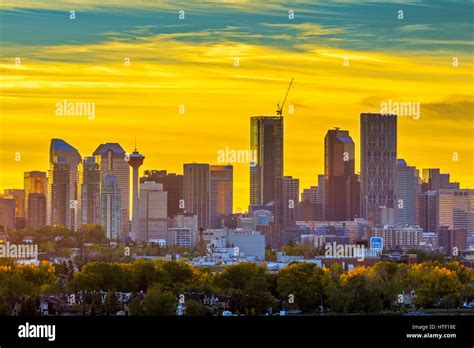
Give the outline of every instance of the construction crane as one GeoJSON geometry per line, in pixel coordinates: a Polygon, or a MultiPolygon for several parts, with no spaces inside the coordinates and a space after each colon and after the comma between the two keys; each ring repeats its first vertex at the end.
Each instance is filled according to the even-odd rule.
{"type": "Polygon", "coordinates": [[[283,108],[284,106],[288,95],[291,87],[294,80],[294,78],[292,78],[283,100],[280,107],[280,104],[277,104],[277,112],[276,110],[277,115],[282,115],[283,108]]]}

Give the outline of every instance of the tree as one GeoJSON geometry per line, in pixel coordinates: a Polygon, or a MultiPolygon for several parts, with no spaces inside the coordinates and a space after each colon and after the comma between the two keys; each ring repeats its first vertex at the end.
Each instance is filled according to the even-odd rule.
{"type": "Polygon", "coordinates": [[[84,241],[88,243],[92,243],[99,244],[103,243],[107,240],[105,231],[101,225],[90,224],[86,224],[81,226],[76,233],[77,235],[80,239],[84,238],[84,241]]]}
{"type": "Polygon", "coordinates": [[[414,283],[416,292],[415,303],[419,306],[425,308],[454,308],[460,305],[462,301],[463,287],[457,276],[456,272],[446,268],[430,263],[412,265],[410,268],[411,277],[414,283]]]}
{"type": "Polygon", "coordinates": [[[313,311],[320,306],[321,300],[320,296],[323,296],[323,280],[325,271],[314,264],[308,263],[293,263],[280,271],[277,275],[277,292],[278,290],[280,300],[287,302],[291,307],[292,303],[288,303],[289,298],[291,295],[291,299],[295,306],[305,312],[313,311]]]}
{"type": "Polygon", "coordinates": [[[260,313],[265,312],[270,307],[275,305],[275,300],[269,289],[269,284],[266,275],[266,267],[258,265],[254,263],[242,263],[226,267],[222,272],[215,277],[215,285],[227,294],[232,297],[231,306],[234,312],[238,311],[242,313],[249,313],[252,308],[260,313]]]}
{"type": "Polygon", "coordinates": [[[206,307],[199,303],[199,302],[192,300],[186,300],[185,305],[185,315],[192,316],[202,316],[210,314],[206,307]]]}
{"type": "Polygon", "coordinates": [[[396,302],[397,296],[401,294],[406,286],[408,274],[408,266],[404,264],[399,264],[391,262],[377,262],[372,268],[372,283],[374,287],[381,296],[383,308],[392,309],[396,302]]]}
{"type": "Polygon", "coordinates": [[[12,309],[11,309],[9,304],[6,301],[5,297],[0,295],[0,316],[6,316],[11,315],[12,309]]]}
{"type": "Polygon", "coordinates": [[[168,291],[162,291],[159,286],[154,286],[149,288],[145,296],[144,301],[144,310],[147,315],[168,316],[176,315],[176,297],[172,292],[168,291]]]}

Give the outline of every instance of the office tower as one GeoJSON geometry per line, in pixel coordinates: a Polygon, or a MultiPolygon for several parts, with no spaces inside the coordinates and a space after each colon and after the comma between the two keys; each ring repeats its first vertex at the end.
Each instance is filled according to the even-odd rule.
{"type": "Polygon", "coordinates": [[[436,191],[440,189],[459,189],[459,183],[453,182],[450,181],[450,174],[446,174],[440,173],[440,168],[426,168],[428,169],[423,169],[422,174],[422,186],[423,192],[430,191],[436,191]]]}
{"type": "Polygon", "coordinates": [[[301,194],[301,202],[318,203],[318,194],[319,190],[318,186],[311,186],[310,188],[304,189],[302,193],[301,194]]]}
{"type": "Polygon", "coordinates": [[[324,176],[325,175],[321,174],[319,175],[318,176],[318,184],[317,189],[318,187],[317,203],[320,203],[324,205],[324,195],[325,197],[324,190],[324,176]]]}
{"type": "Polygon", "coordinates": [[[474,247],[474,189],[440,189],[438,191],[436,203],[437,227],[445,226],[450,230],[456,231],[464,229],[467,231],[467,241],[468,247],[474,247]]]}
{"type": "Polygon", "coordinates": [[[50,148],[50,164],[56,163],[56,157],[62,157],[65,164],[69,166],[69,181],[68,179],[69,186],[67,199],[69,212],[68,215],[68,222],[66,226],[73,231],[76,231],[77,221],[76,213],[77,207],[77,169],[78,165],[81,161],[81,157],[78,151],[72,146],[63,140],[61,139],[51,139],[50,148]]]}
{"type": "Polygon", "coordinates": [[[24,200],[25,193],[23,189],[5,189],[3,195],[0,195],[0,198],[14,199],[15,203],[15,220],[14,227],[16,230],[20,230],[26,228],[25,207],[25,198],[24,200]]]}
{"type": "Polygon", "coordinates": [[[222,215],[230,215],[233,211],[233,165],[209,165],[210,177],[210,228],[220,228],[220,223],[222,215]]]}
{"type": "Polygon", "coordinates": [[[324,219],[330,221],[350,221],[359,216],[359,210],[358,206],[359,202],[358,198],[360,193],[358,180],[355,174],[355,145],[348,131],[337,129],[329,130],[325,137],[325,164],[324,187],[324,219]]]}
{"type": "Polygon", "coordinates": [[[292,227],[296,227],[296,212],[299,201],[299,179],[294,179],[290,176],[284,176],[282,180],[282,190],[283,188],[282,197],[282,223],[284,228],[292,227]]]}
{"type": "Polygon", "coordinates": [[[128,162],[128,158],[123,148],[117,143],[106,143],[98,146],[93,155],[96,156],[96,160],[99,164],[100,167],[101,183],[105,176],[109,174],[116,177],[121,198],[120,207],[121,205],[121,226],[120,233],[122,238],[128,237],[130,230],[130,216],[129,212],[130,206],[130,168],[128,162]]]}
{"type": "Polygon", "coordinates": [[[12,198],[0,198],[0,232],[5,232],[14,229],[15,219],[15,200],[12,198]]]}
{"type": "Polygon", "coordinates": [[[95,162],[95,157],[91,156],[89,157],[85,157],[78,167],[78,202],[77,206],[78,210],[78,227],[79,227],[85,224],[101,224],[100,209],[100,191],[101,185],[99,164],[95,162]]]}
{"type": "Polygon", "coordinates": [[[47,225],[58,226],[64,226],[69,228],[71,225],[71,207],[74,208],[74,201],[69,199],[71,198],[70,191],[71,187],[70,182],[71,175],[70,172],[70,166],[66,158],[62,156],[55,156],[48,172],[47,221],[47,225]]]}
{"type": "Polygon", "coordinates": [[[415,217],[417,209],[416,202],[417,204],[417,196],[420,191],[419,186],[419,181],[418,172],[415,167],[408,166],[405,160],[401,159],[397,159],[396,184],[396,220],[397,224],[411,225],[415,225],[416,221],[415,217]]]}
{"type": "Polygon", "coordinates": [[[132,238],[136,241],[153,241],[164,240],[167,244],[171,241],[168,238],[167,203],[167,193],[163,189],[163,185],[155,182],[146,182],[140,184],[140,192],[138,206],[138,219],[139,225],[138,234],[132,234],[132,238]]]}
{"type": "Polygon", "coordinates": [[[30,193],[40,193],[46,196],[47,194],[47,173],[39,171],[33,171],[29,172],[24,172],[24,179],[25,201],[25,214],[28,218],[28,199],[30,193]]]}
{"type": "Polygon", "coordinates": [[[46,221],[47,203],[45,194],[41,193],[30,192],[28,196],[27,207],[27,228],[37,228],[46,225],[46,221]]]}
{"type": "Polygon", "coordinates": [[[165,170],[145,170],[144,175],[140,178],[140,182],[143,183],[147,181],[151,181],[163,184],[163,190],[168,193],[168,218],[171,218],[183,212],[183,210],[180,206],[180,202],[183,198],[183,175],[179,175],[174,173],[169,173],[165,170]]]}
{"type": "Polygon", "coordinates": [[[422,227],[425,232],[436,232],[438,229],[438,220],[439,222],[438,213],[438,191],[428,191],[423,194],[424,215],[423,213],[424,219],[422,227]]]}
{"type": "Polygon", "coordinates": [[[280,221],[282,192],[283,164],[284,166],[283,155],[284,138],[283,117],[263,116],[251,117],[250,134],[250,150],[256,152],[256,161],[250,165],[250,205],[265,205],[272,202],[279,207],[276,220],[280,221]]]}
{"type": "Polygon", "coordinates": [[[132,211],[132,218],[131,235],[137,235],[139,226],[138,215],[139,186],[139,168],[143,163],[145,157],[137,151],[136,147],[135,149],[129,157],[129,164],[132,168],[133,175],[132,178],[133,188],[132,211]]]}
{"type": "Polygon", "coordinates": [[[455,256],[459,255],[459,251],[466,250],[467,246],[467,230],[464,228],[456,230],[449,229],[447,226],[440,226],[438,233],[438,244],[446,255],[455,256]]]}
{"type": "Polygon", "coordinates": [[[397,115],[362,113],[360,119],[361,147],[361,173],[360,177],[361,191],[361,216],[374,224],[380,223],[377,220],[377,211],[379,208],[394,209],[395,205],[396,181],[397,139],[397,115]]]}
{"type": "Polygon", "coordinates": [[[121,221],[122,213],[121,204],[122,200],[119,182],[116,176],[107,173],[102,179],[101,200],[101,223],[106,233],[107,238],[117,240],[121,238],[121,234],[120,234],[122,226],[121,221]]]}
{"type": "Polygon", "coordinates": [[[4,192],[4,196],[9,196],[7,197],[3,197],[6,198],[13,198],[15,201],[15,217],[25,217],[25,190],[23,189],[5,189],[4,192]]]}
{"type": "Polygon", "coordinates": [[[203,228],[205,229],[209,228],[210,212],[209,206],[210,186],[209,164],[190,163],[192,164],[184,164],[183,173],[183,192],[185,211],[191,213],[198,215],[198,222],[199,228],[203,228]]]}

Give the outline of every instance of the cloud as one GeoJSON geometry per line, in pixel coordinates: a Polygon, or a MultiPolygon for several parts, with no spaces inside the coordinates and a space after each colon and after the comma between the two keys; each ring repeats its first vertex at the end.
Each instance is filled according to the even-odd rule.
{"type": "Polygon", "coordinates": [[[403,32],[409,32],[420,31],[431,30],[433,29],[431,25],[427,24],[412,24],[410,25],[404,25],[397,28],[395,30],[403,32]]]}

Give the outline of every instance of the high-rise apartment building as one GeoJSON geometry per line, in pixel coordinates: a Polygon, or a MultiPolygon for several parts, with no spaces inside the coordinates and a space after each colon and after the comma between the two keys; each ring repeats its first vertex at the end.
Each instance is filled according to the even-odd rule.
{"type": "Polygon", "coordinates": [[[70,174],[70,166],[66,158],[62,156],[55,156],[48,172],[47,221],[47,225],[58,226],[64,226],[69,228],[71,225],[71,211],[75,209],[75,201],[70,199],[71,197],[70,191],[71,187],[70,182],[71,175],[70,174]]]}
{"type": "Polygon", "coordinates": [[[113,175],[107,174],[102,178],[101,199],[101,223],[106,233],[107,238],[117,240],[124,238],[121,235],[121,230],[122,226],[121,221],[122,214],[121,203],[122,201],[120,188],[118,179],[113,175]]]}
{"type": "Polygon", "coordinates": [[[128,162],[129,158],[123,148],[117,143],[106,143],[101,145],[94,151],[93,155],[96,156],[96,161],[99,162],[101,183],[106,175],[112,175],[116,177],[121,198],[120,207],[121,205],[121,228],[120,233],[122,238],[128,237],[130,230],[130,168],[128,162]]]}
{"type": "Polygon", "coordinates": [[[91,156],[89,157],[85,157],[78,167],[78,201],[77,205],[78,217],[78,227],[85,224],[101,224],[100,209],[100,194],[101,184],[99,164],[95,162],[95,157],[91,156]]]}
{"type": "MultiPolygon", "coordinates": [[[[56,163],[56,158],[61,157],[63,162],[62,165],[66,165],[69,166],[69,181],[68,179],[69,188],[67,192],[68,196],[66,198],[68,203],[67,205],[69,209],[67,227],[74,231],[76,230],[77,224],[77,175],[78,165],[81,161],[81,156],[75,148],[63,140],[61,139],[51,139],[50,150],[50,164],[56,163]]],[[[54,207],[54,202],[50,204],[54,207]]],[[[50,182],[50,187],[52,187],[50,182]]]]}

